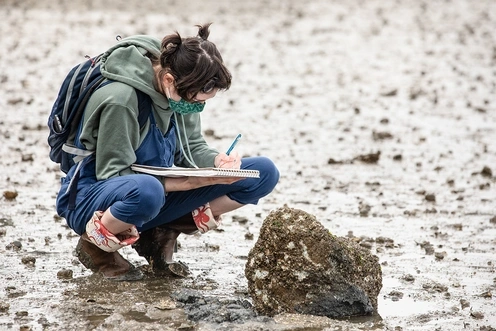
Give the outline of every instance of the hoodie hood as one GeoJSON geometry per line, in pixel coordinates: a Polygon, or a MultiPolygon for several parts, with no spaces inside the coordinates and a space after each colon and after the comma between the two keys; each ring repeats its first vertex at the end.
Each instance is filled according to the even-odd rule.
{"type": "Polygon", "coordinates": [[[101,72],[103,76],[109,79],[127,84],[149,95],[156,107],[166,110],[169,106],[167,98],[155,89],[154,83],[155,77],[155,73],[151,64],[151,60],[145,55],[149,53],[158,58],[160,57],[160,50],[161,44],[159,40],[149,36],[139,35],[123,39],[104,53],[102,57],[101,72]]]}

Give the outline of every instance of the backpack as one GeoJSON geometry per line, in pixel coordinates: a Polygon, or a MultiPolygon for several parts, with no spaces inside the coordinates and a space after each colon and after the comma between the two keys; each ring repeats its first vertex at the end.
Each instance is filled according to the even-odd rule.
{"type": "MultiPolygon", "coordinates": [[[[101,73],[100,69],[102,54],[101,54],[77,65],[69,72],[63,82],[48,119],[49,134],[47,139],[50,148],[49,155],[51,160],[56,163],[60,164],[60,168],[65,174],[69,171],[73,165],[95,152],[82,149],[74,146],[74,142],[85,107],[92,93],[100,87],[113,82],[112,80],[105,80],[101,73]]],[[[143,127],[149,116],[151,109],[151,98],[142,91],[135,89],[138,99],[138,104],[139,112],[138,121],[141,127],[143,127]]]]}

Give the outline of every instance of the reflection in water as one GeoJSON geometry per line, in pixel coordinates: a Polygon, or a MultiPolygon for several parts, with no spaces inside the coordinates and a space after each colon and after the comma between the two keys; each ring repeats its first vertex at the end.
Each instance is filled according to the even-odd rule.
{"type": "Polygon", "coordinates": [[[80,300],[73,312],[69,306],[66,313],[77,315],[89,325],[95,327],[104,324],[110,320],[116,320],[131,321],[131,323],[162,323],[167,322],[172,325],[184,322],[185,318],[183,311],[171,313],[172,310],[163,310],[157,309],[163,300],[169,298],[171,293],[179,287],[181,283],[179,279],[164,277],[155,277],[147,274],[144,279],[134,282],[117,282],[107,280],[97,274],[73,279],[74,289],[72,293],[80,300]]]}

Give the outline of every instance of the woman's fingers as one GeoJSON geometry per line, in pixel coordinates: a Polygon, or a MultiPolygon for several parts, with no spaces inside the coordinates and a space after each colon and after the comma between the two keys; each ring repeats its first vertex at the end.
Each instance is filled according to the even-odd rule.
{"type": "Polygon", "coordinates": [[[235,151],[233,151],[230,155],[224,154],[225,153],[217,155],[218,159],[218,163],[217,167],[220,168],[228,168],[239,169],[241,166],[241,158],[239,154],[235,151]]]}

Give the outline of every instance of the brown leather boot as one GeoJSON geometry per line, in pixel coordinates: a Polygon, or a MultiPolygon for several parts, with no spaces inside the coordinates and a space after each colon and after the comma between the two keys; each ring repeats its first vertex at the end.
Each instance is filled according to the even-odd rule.
{"type": "Polygon", "coordinates": [[[110,280],[121,281],[132,281],[144,278],[142,272],[121,256],[117,251],[111,252],[106,252],[99,248],[89,241],[89,238],[85,232],[80,238],[76,247],[76,255],[81,263],[87,268],[95,272],[101,273],[106,278],[110,280]]]}
{"type": "Polygon", "coordinates": [[[219,226],[220,222],[220,218],[214,218],[208,203],[173,221],[158,227],[145,231],[140,234],[140,238],[133,246],[140,256],[144,256],[155,272],[170,272],[174,275],[181,277],[186,277],[191,273],[186,265],[179,261],[177,262],[173,260],[173,253],[177,251],[177,238],[180,233],[191,234],[198,232],[204,233],[219,226]]]}
{"type": "Polygon", "coordinates": [[[188,267],[183,263],[179,261],[177,262],[173,260],[173,253],[177,251],[177,238],[181,233],[188,234],[193,234],[199,231],[194,221],[191,213],[189,213],[167,224],[145,231],[140,234],[140,239],[132,246],[136,251],[148,261],[154,272],[158,273],[169,272],[176,276],[182,277],[186,277],[191,274],[188,267]]]}

